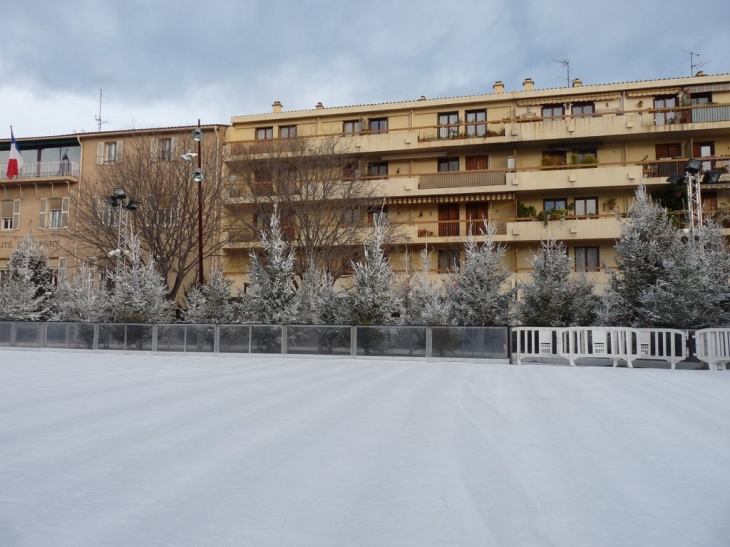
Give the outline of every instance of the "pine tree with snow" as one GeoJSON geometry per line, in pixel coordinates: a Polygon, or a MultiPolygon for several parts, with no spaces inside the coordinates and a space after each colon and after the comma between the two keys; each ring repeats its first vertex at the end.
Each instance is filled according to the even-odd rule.
{"type": "Polygon", "coordinates": [[[636,190],[636,197],[625,219],[621,219],[621,234],[616,243],[615,268],[608,270],[608,280],[607,287],[602,299],[597,319],[598,324],[622,326],[646,326],[651,323],[646,315],[643,299],[644,293],[661,279],[666,278],[667,258],[677,254],[679,241],[674,227],[665,210],[652,201],[643,185],[636,190]]]}
{"type": "Polygon", "coordinates": [[[594,293],[593,286],[582,271],[572,276],[572,263],[564,243],[557,243],[554,237],[541,242],[540,250],[533,258],[533,269],[530,280],[522,285],[523,300],[518,304],[517,318],[522,325],[550,327],[581,326],[593,324],[599,300],[594,293]]]}
{"type": "Polygon", "coordinates": [[[503,245],[498,245],[494,240],[494,228],[485,220],[482,235],[484,239],[483,244],[478,244],[470,229],[465,246],[465,259],[458,270],[451,272],[448,279],[448,301],[450,305],[450,314],[453,323],[458,325],[495,326],[508,325],[510,318],[510,306],[515,289],[505,289],[504,286],[509,277],[510,273],[504,262],[506,249],[503,245]]]}
{"type": "Polygon", "coordinates": [[[247,313],[251,322],[265,324],[291,324],[296,322],[298,313],[298,302],[294,285],[294,276],[295,254],[284,240],[278,212],[275,206],[274,212],[271,217],[269,234],[262,230],[260,238],[263,248],[263,258],[251,250],[251,267],[250,274],[252,295],[247,296],[247,313]]]}
{"type": "Polygon", "coordinates": [[[387,223],[387,216],[383,214],[374,215],[374,231],[371,238],[364,246],[364,260],[351,264],[354,271],[351,290],[347,294],[344,300],[346,313],[345,318],[348,323],[355,325],[390,325],[395,323],[395,316],[401,312],[401,299],[394,290],[395,275],[390,267],[384,248],[387,223]]]}
{"type": "Polygon", "coordinates": [[[108,276],[114,287],[114,291],[110,296],[110,311],[116,323],[164,323],[173,321],[172,304],[167,298],[168,290],[166,282],[157,270],[152,259],[145,263],[142,258],[139,240],[134,235],[129,241],[130,256],[128,265],[118,271],[108,272],[108,276]]]}
{"type": "Polygon", "coordinates": [[[35,321],[45,319],[50,315],[50,307],[49,297],[52,286],[52,274],[48,266],[48,259],[44,250],[35,244],[32,236],[28,235],[13,252],[8,263],[9,271],[8,279],[0,289],[0,319],[7,320],[14,320],[35,321]]]}
{"type": "Polygon", "coordinates": [[[231,282],[225,278],[221,270],[215,270],[211,273],[209,282],[201,287],[197,286],[192,287],[186,296],[186,310],[184,314],[184,321],[188,323],[205,324],[228,324],[237,322],[240,308],[232,298],[231,291],[231,282]]]}
{"type": "Polygon", "coordinates": [[[426,325],[430,326],[441,325],[447,325],[450,321],[449,314],[441,287],[441,283],[430,279],[430,268],[433,252],[423,248],[420,254],[420,270],[414,271],[411,266],[410,257],[406,262],[406,273],[403,280],[404,295],[403,299],[404,323],[412,325],[426,325]]]}
{"type": "Polygon", "coordinates": [[[718,226],[711,221],[694,232],[694,236],[678,238],[678,243],[665,258],[663,263],[664,271],[654,284],[646,288],[640,298],[646,326],[695,329],[726,326],[730,324],[730,257],[724,237],[718,226]]]}
{"type": "Polygon", "coordinates": [[[95,281],[95,269],[82,263],[72,280],[63,280],[56,289],[53,300],[53,311],[52,320],[57,321],[84,322],[103,322],[108,320],[110,315],[109,308],[109,294],[102,288],[97,288],[95,281]]]}

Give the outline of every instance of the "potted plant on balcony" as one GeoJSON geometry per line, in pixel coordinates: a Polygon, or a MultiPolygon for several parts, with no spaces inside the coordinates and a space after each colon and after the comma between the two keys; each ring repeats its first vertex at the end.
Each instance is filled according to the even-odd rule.
{"type": "Polygon", "coordinates": [[[574,207],[574,203],[570,203],[566,208],[554,208],[542,211],[537,214],[537,219],[543,221],[544,225],[547,226],[550,220],[558,220],[563,219],[567,216],[569,211],[573,211],[574,207]]]}
{"type": "Polygon", "coordinates": [[[616,208],[617,202],[615,198],[608,198],[606,201],[606,205],[607,207],[610,211],[614,211],[616,208]]]}
{"type": "Polygon", "coordinates": [[[536,208],[533,206],[526,206],[523,202],[518,202],[517,207],[517,217],[520,219],[526,218],[533,219],[537,218],[538,214],[536,208]]]}

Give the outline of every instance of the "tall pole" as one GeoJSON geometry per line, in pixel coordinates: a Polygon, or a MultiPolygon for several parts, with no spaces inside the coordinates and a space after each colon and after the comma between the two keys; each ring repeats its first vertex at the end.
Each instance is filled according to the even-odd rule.
{"type": "MultiPolygon", "coordinates": [[[[202,179],[198,183],[198,264],[199,284],[201,287],[204,283],[203,254],[203,224],[202,220],[203,208],[202,185],[202,179]]],[[[197,143],[197,157],[198,169],[202,169],[201,150],[201,139],[197,143]]],[[[200,119],[198,119],[198,129],[200,130],[201,126],[200,119]]]]}

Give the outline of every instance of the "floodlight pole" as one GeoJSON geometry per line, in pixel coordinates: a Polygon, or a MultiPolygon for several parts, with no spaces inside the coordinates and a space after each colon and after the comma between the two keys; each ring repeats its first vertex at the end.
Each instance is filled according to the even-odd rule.
{"type": "MultiPolygon", "coordinates": [[[[204,281],[203,256],[203,227],[202,216],[203,208],[202,185],[202,178],[198,182],[198,276],[199,286],[203,287],[204,281]]],[[[202,171],[201,148],[202,137],[201,139],[197,141],[197,169],[202,171]]],[[[200,131],[201,126],[200,119],[198,119],[198,130],[200,131]]]]}
{"type": "Polygon", "coordinates": [[[699,173],[694,173],[686,172],[686,177],[688,204],[688,216],[690,232],[693,234],[695,229],[701,227],[703,223],[703,217],[699,173]]]}

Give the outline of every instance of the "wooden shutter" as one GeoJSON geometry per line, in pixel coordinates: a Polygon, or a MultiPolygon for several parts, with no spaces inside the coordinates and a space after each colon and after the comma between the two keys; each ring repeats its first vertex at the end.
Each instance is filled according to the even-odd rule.
{"type": "Polygon", "coordinates": [[[104,151],[105,143],[101,142],[100,141],[97,145],[97,153],[96,164],[101,166],[104,162],[104,151]]]}
{"type": "Polygon", "coordinates": [[[16,198],[13,203],[13,230],[20,230],[20,222],[21,200],[16,198]]]}
{"type": "Polygon", "coordinates": [[[61,227],[68,227],[69,219],[70,202],[70,198],[66,197],[62,198],[61,221],[61,227]]]}
{"type": "Polygon", "coordinates": [[[155,162],[158,161],[159,157],[159,141],[157,138],[153,138],[152,140],[151,138],[151,161],[155,162]]]}
{"type": "Polygon", "coordinates": [[[123,141],[117,141],[117,148],[115,162],[119,164],[122,160],[122,155],[123,141]]]}
{"type": "Polygon", "coordinates": [[[466,162],[466,170],[484,170],[488,169],[488,156],[484,155],[479,156],[468,156],[465,158],[466,162]]]}
{"type": "Polygon", "coordinates": [[[48,202],[47,198],[41,198],[40,202],[40,206],[39,227],[40,229],[46,228],[47,222],[48,202]]]}
{"type": "Polygon", "coordinates": [[[172,139],[171,137],[171,150],[170,161],[174,161],[178,155],[177,150],[178,143],[178,139],[177,137],[173,137],[172,139]]]}

